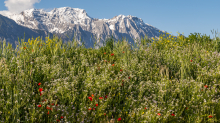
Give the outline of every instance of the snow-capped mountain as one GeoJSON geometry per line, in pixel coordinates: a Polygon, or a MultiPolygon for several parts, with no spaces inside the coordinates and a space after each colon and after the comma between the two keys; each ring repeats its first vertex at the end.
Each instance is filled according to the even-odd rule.
{"type": "Polygon", "coordinates": [[[20,25],[25,26],[29,28],[35,29],[46,30],[52,33],[63,33],[68,30],[70,29],[71,25],[76,24],[84,25],[87,26],[92,20],[92,18],[88,16],[85,10],[76,8],[64,7],[62,8],[56,8],[49,12],[47,12],[42,9],[32,9],[26,10],[17,15],[17,14],[7,16],[10,18],[20,25]]]}
{"type": "Polygon", "coordinates": [[[97,43],[102,47],[102,43],[107,37],[112,35],[116,39],[120,39],[124,37],[130,42],[134,43],[134,39],[139,39],[147,34],[149,38],[154,37],[158,37],[162,34],[166,34],[158,31],[160,30],[146,23],[144,23],[142,19],[129,15],[130,16],[119,15],[114,17],[110,19],[99,19],[93,18],[88,15],[84,9],[73,8],[67,7],[63,7],[61,8],[56,8],[49,12],[47,12],[42,9],[31,9],[23,11],[19,14],[9,15],[7,17],[12,19],[18,24],[32,29],[48,31],[48,32],[53,33],[59,34],[63,39],[68,40],[72,40],[75,34],[77,39],[82,39],[82,41],[85,41],[86,47],[93,47],[95,36],[98,40],[100,37],[101,41],[97,43]],[[69,37],[68,39],[66,35],[69,37]]]}

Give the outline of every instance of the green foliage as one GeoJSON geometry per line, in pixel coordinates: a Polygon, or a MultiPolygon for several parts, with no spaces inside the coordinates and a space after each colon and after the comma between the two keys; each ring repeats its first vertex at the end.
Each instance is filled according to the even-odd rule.
{"type": "Polygon", "coordinates": [[[114,41],[113,36],[109,38],[107,38],[107,39],[104,46],[104,50],[106,48],[107,51],[111,51],[112,53],[114,46],[114,41]]]}
{"type": "Polygon", "coordinates": [[[220,38],[218,37],[216,37],[215,42],[215,44],[214,49],[216,49],[219,53],[220,51],[220,38]]]}
{"type": "Polygon", "coordinates": [[[198,43],[199,43],[203,45],[205,45],[211,43],[212,39],[210,39],[210,36],[202,35],[203,36],[199,35],[202,33],[193,33],[195,34],[191,33],[190,34],[186,39],[186,40],[190,40],[191,43],[195,43],[193,42],[198,43]]]}
{"type": "Polygon", "coordinates": [[[219,83],[220,77],[219,70],[220,58],[216,46],[215,41],[210,41],[210,37],[191,34],[187,39],[180,35],[175,39],[171,36],[164,38],[156,39],[152,42],[147,37],[141,38],[139,50],[131,50],[126,41],[118,41],[115,45],[113,37],[109,38],[104,46],[99,49],[87,49],[83,47],[79,47],[77,42],[74,40],[65,44],[56,36],[51,39],[47,36],[45,43],[41,38],[31,39],[26,43],[22,41],[15,53],[10,45],[6,48],[5,43],[1,45],[0,56],[0,120],[6,122],[57,122],[59,119],[62,122],[110,122],[112,119],[115,122],[150,122],[154,123],[161,122],[220,122],[219,83]],[[117,121],[120,117],[122,121],[117,121]],[[43,88],[42,92],[38,89],[43,88]],[[209,42],[205,47],[205,43],[209,42]],[[14,53],[18,54],[16,57],[14,53]]]}

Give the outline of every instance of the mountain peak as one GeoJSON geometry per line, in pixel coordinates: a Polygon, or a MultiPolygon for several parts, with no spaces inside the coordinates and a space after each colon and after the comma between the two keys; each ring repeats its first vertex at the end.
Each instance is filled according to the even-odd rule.
{"type": "Polygon", "coordinates": [[[62,7],[60,8],[55,8],[49,12],[45,11],[47,10],[40,9],[36,9],[32,8],[32,9],[25,10],[19,14],[8,15],[8,17],[12,19],[17,23],[20,25],[25,26],[32,29],[36,29],[47,30],[50,32],[63,33],[68,27],[69,29],[69,25],[74,24],[82,24],[86,25],[86,23],[90,23],[92,20],[92,18],[91,17],[87,15],[86,11],[83,9],[67,7],[62,7]]]}
{"type": "Polygon", "coordinates": [[[57,13],[64,14],[68,13],[81,14],[86,14],[87,15],[86,11],[83,9],[76,8],[66,7],[63,7],[59,8],[55,8],[51,11],[48,13],[57,13]]]}
{"type": "Polygon", "coordinates": [[[88,16],[85,10],[83,9],[67,7],[63,7],[59,8],[55,8],[49,12],[45,10],[41,9],[33,9],[26,10],[21,13],[10,16],[8,17],[12,19],[18,24],[32,29],[41,30],[47,31],[51,33],[56,33],[64,36],[64,35],[68,34],[68,37],[73,38],[73,35],[79,36],[83,38],[82,40],[89,41],[91,42],[87,42],[88,46],[93,45],[91,41],[91,35],[101,39],[103,41],[110,35],[112,35],[119,40],[122,36],[129,40],[138,39],[142,36],[148,35],[150,37],[159,37],[159,35],[163,33],[158,29],[146,23],[144,23],[142,19],[135,16],[128,15],[126,16],[121,14],[114,17],[110,19],[96,19],[88,16]]]}
{"type": "Polygon", "coordinates": [[[144,21],[142,19],[135,16],[129,15],[126,16],[121,14],[120,15],[113,17],[119,19],[124,19],[128,18],[129,19],[138,20],[142,22],[144,21]]]}

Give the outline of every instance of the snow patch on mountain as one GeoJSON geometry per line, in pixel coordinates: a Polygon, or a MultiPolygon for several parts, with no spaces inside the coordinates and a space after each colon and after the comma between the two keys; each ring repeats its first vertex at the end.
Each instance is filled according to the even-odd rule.
{"type": "Polygon", "coordinates": [[[114,25],[110,25],[109,27],[111,30],[115,30],[114,25]]]}

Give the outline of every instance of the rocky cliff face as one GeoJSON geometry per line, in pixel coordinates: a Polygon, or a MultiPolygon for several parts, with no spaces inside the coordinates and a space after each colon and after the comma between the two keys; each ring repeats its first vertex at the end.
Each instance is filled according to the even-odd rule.
{"type": "MultiPolygon", "coordinates": [[[[99,46],[102,46],[103,42],[110,36],[112,36],[116,39],[120,39],[124,36],[129,42],[133,43],[146,35],[150,38],[154,37],[158,37],[162,34],[164,34],[167,32],[163,32],[156,28],[146,23],[144,23],[142,19],[130,15],[128,16],[120,15],[116,16],[111,19],[99,19],[93,18],[88,15],[85,10],[76,8],[64,7],[60,8],[56,8],[49,12],[47,12],[41,9],[32,9],[26,10],[17,15],[8,15],[8,17],[15,21],[18,25],[24,26],[33,30],[39,30],[49,32],[55,34],[57,34],[64,39],[64,41],[72,40],[74,36],[79,40],[81,38],[85,43],[87,48],[89,47],[93,47],[94,42],[97,41],[99,46]],[[99,40],[97,40],[100,39],[100,43],[99,40]]],[[[79,45],[83,42],[79,41],[79,45]]]]}

